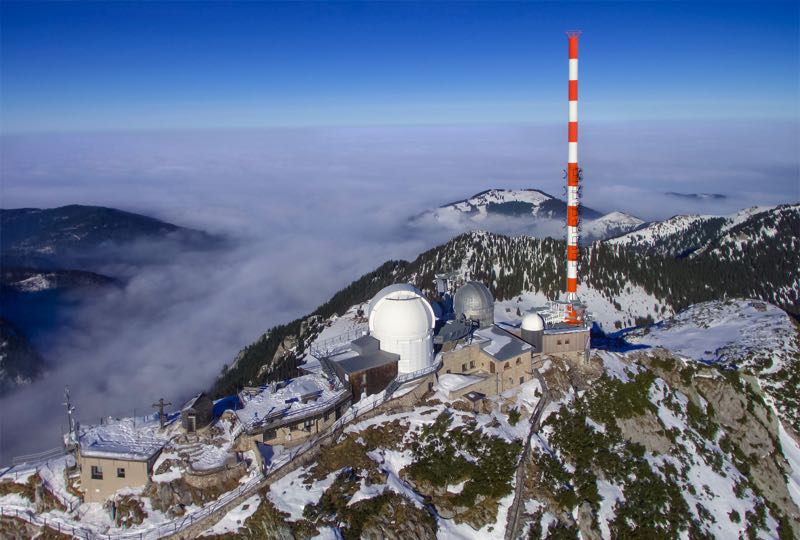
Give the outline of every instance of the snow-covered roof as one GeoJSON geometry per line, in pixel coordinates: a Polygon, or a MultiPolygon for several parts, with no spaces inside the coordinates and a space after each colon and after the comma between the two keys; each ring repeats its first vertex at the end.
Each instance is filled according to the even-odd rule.
{"type": "Polygon", "coordinates": [[[126,418],[105,424],[89,427],[82,431],[79,438],[81,456],[106,458],[135,461],[146,461],[158,453],[168,441],[167,437],[159,431],[160,425],[156,415],[143,422],[140,417],[134,427],[134,419],[126,418]]]}
{"type": "Polygon", "coordinates": [[[241,396],[243,407],[235,412],[238,419],[249,429],[260,425],[269,424],[286,419],[295,419],[302,418],[319,413],[329,407],[333,406],[344,398],[348,392],[343,389],[337,390],[331,387],[326,378],[318,374],[312,374],[293,379],[285,386],[272,391],[270,387],[266,387],[253,397],[241,396]],[[303,403],[303,398],[317,394],[316,400],[303,403]]]}
{"type": "Polygon", "coordinates": [[[493,325],[487,328],[476,330],[474,334],[475,339],[480,340],[480,346],[482,350],[497,360],[502,361],[512,358],[530,350],[532,346],[526,342],[497,326],[493,325]]]}
{"type": "Polygon", "coordinates": [[[443,374],[438,377],[437,387],[448,392],[456,391],[481,381],[485,378],[473,375],[455,374],[443,374]]]}

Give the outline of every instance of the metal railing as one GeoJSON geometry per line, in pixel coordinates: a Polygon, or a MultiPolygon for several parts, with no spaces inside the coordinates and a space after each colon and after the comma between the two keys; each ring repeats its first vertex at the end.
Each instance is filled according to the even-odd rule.
{"type": "Polygon", "coordinates": [[[369,328],[365,325],[360,325],[344,333],[328,339],[315,341],[309,348],[309,353],[316,357],[329,357],[337,353],[347,349],[352,341],[367,334],[369,328]]]}
{"type": "Polygon", "coordinates": [[[12,465],[33,464],[44,462],[60,456],[66,454],[66,449],[62,446],[46,450],[41,452],[18,456],[12,458],[12,465]]]}

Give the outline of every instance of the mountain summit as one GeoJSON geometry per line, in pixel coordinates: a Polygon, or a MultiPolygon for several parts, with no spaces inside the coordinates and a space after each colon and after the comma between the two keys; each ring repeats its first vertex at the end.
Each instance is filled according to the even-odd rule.
{"type": "MultiPolygon", "coordinates": [[[[410,220],[411,226],[424,227],[442,227],[449,230],[462,232],[479,228],[502,234],[524,234],[537,237],[562,237],[568,205],[563,200],[537,189],[489,189],[466,199],[446,204],[423,212],[410,220]]],[[[642,225],[643,221],[633,216],[619,212],[612,212],[605,215],[589,207],[581,206],[580,212],[584,227],[583,235],[585,240],[590,241],[608,238],[629,232],[642,225]]]]}

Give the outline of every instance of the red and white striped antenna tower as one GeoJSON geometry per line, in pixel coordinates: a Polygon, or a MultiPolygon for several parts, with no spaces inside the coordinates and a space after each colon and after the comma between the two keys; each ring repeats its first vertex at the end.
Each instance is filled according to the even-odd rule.
{"type": "Polygon", "coordinates": [[[578,163],[578,41],[581,31],[568,31],[569,82],[568,83],[568,161],[566,174],[567,186],[567,263],[566,300],[568,304],[566,312],[566,322],[575,325],[580,324],[579,314],[572,305],[578,301],[577,297],[579,222],[579,182],[581,178],[581,173],[578,163]]]}

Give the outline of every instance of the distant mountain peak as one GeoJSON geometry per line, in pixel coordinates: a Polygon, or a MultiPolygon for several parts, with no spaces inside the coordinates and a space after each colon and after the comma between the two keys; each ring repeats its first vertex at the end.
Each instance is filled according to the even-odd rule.
{"type": "MultiPolygon", "coordinates": [[[[541,190],[532,188],[514,189],[492,188],[475,194],[468,198],[446,204],[423,212],[410,220],[410,225],[443,227],[448,230],[464,232],[476,228],[482,228],[498,233],[515,235],[520,234],[538,237],[563,238],[567,206],[565,201],[541,190]]],[[[587,206],[580,206],[584,240],[589,242],[628,232],[644,223],[640,219],[622,212],[614,212],[604,215],[587,206]]]]}

